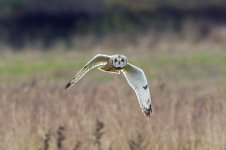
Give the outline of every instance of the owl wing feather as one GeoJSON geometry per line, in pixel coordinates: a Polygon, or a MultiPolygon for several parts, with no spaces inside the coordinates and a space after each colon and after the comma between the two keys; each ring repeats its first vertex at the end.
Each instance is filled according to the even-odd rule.
{"type": "Polygon", "coordinates": [[[122,71],[129,84],[133,89],[135,92],[138,99],[138,101],[143,112],[145,116],[150,116],[151,111],[152,113],[151,100],[150,92],[149,90],[147,81],[146,77],[144,73],[141,69],[137,67],[132,65],[133,64],[127,64],[126,66],[122,71]]]}
{"type": "Polygon", "coordinates": [[[107,64],[109,62],[110,58],[110,56],[101,54],[96,55],[94,58],[93,58],[78,72],[72,79],[65,87],[66,89],[70,87],[83,77],[88,71],[94,68],[99,66],[103,66],[107,64]]]}

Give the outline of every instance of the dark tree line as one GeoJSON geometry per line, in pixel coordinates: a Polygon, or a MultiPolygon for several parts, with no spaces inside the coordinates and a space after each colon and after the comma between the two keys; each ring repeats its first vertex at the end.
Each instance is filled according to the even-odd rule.
{"type": "Polygon", "coordinates": [[[160,29],[168,26],[166,22],[173,22],[173,28],[179,30],[181,25],[187,18],[191,18],[195,21],[205,22],[205,20],[209,20],[213,23],[226,23],[226,0],[189,0],[191,1],[183,0],[106,0],[0,0],[0,43],[5,43],[17,48],[22,47],[28,42],[32,43],[38,40],[42,42],[44,47],[47,47],[59,39],[62,39],[68,41],[75,35],[83,34],[92,32],[94,35],[98,35],[111,31],[125,32],[125,33],[144,30],[151,26],[158,26],[155,28],[160,29]]]}
{"type": "Polygon", "coordinates": [[[199,10],[206,10],[212,7],[218,10],[226,10],[226,1],[224,0],[166,0],[138,0],[140,1],[134,0],[0,0],[0,13],[1,17],[7,17],[11,15],[17,15],[33,13],[40,13],[49,14],[55,15],[63,13],[68,13],[72,14],[85,13],[89,15],[96,14],[100,14],[108,12],[112,12],[120,10],[123,11],[128,11],[136,13],[137,12],[152,12],[157,10],[160,8],[168,8],[186,11],[199,10]]]}

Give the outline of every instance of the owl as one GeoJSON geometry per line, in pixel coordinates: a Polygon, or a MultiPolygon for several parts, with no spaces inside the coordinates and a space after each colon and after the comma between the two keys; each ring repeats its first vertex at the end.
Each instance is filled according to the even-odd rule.
{"type": "Polygon", "coordinates": [[[88,71],[94,68],[99,67],[98,69],[102,71],[112,73],[119,74],[122,72],[126,79],[128,83],[132,88],[135,92],[139,103],[142,110],[145,116],[149,116],[152,111],[151,101],[151,97],[146,77],[142,69],[139,68],[129,63],[127,58],[123,55],[118,54],[110,56],[102,54],[98,54],[87,63],[72,79],[65,87],[66,89],[70,87],[83,77],[88,71]]]}

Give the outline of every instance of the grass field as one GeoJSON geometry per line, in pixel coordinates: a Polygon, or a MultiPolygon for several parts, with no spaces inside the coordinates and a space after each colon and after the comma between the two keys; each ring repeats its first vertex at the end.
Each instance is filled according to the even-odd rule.
{"type": "Polygon", "coordinates": [[[90,149],[117,150],[121,149],[140,150],[172,150],[176,149],[183,150],[226,150],[226,144],[226,78],[226,54],[223,48],[208,42],[195,44],[179,42],[172,45],[163,42],[152,48],[137,46],[130,46],[120,51],[100,51],[106,48],[100,46],[93,51],[63,51],[37,52],[27,51],[18,53],[10,52],[1,52],[0,61],[0,149],[9,150],[69,150],[90,149]],[[92,70],[77,84],[68,90],[64,90],[64,86],[79,69],[97,53],[113,54],[121,53],[127,56],[130,62],[140,67],[145,71],[151,90],[153,105],[153,113],[150,118],[145,118],[140,109],[135,95],[122,75],[118,76],[101,72],[97,70],[92,70]]]}

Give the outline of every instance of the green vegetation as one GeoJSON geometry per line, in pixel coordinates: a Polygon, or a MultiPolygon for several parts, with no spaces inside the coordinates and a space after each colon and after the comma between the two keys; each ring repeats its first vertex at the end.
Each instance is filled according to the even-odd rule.
{"type": "MultiPolygon", "coordinates": [[[[153,54],[150,56],[139,59],[129,60],[132,62],[141,67],[145,69],[145,71],[151,71],[148,74],[149,77],[153,76],[157,76],[160,74],[158,73],[167,75],[169,79],[183,80],[204,79],[206,80],[214,78],[224,79],[226,75],[226,55],[222,55],[222,53],[203,52],[193,53],[179,55],[177,54],[153,54]]],[[[28,77],[38,73],[51,75],[55,72],[64,72],[69,70],[73,70],[73,73],[79,70],[86,63],[86,59],[81,60],[77,59],[75,60],[70,55],[70,58],[66,55],[64,59],[62,57],[63,54],[56,55],[53,57],[50,56],[53,54],[39,54],[41,59],[34,61],[30,59],[25,59],[22,52],[20,56],[15,57],[11,56],[13,58],[7,58],[7,61],[1,58],[0,65],[1,80],[7,80],[7,77],[16,76],[26,76],[28,77]]],[[[103,74],[100,78],[100,81],[104,76],[103,74]]],[[[91,58],[86,57],[87,61],[91,58]]],[[[76,51],[73,55],[76,57],[76,51]]],[[[103,79],[110,79],[107,77],[103,79]]]]}

